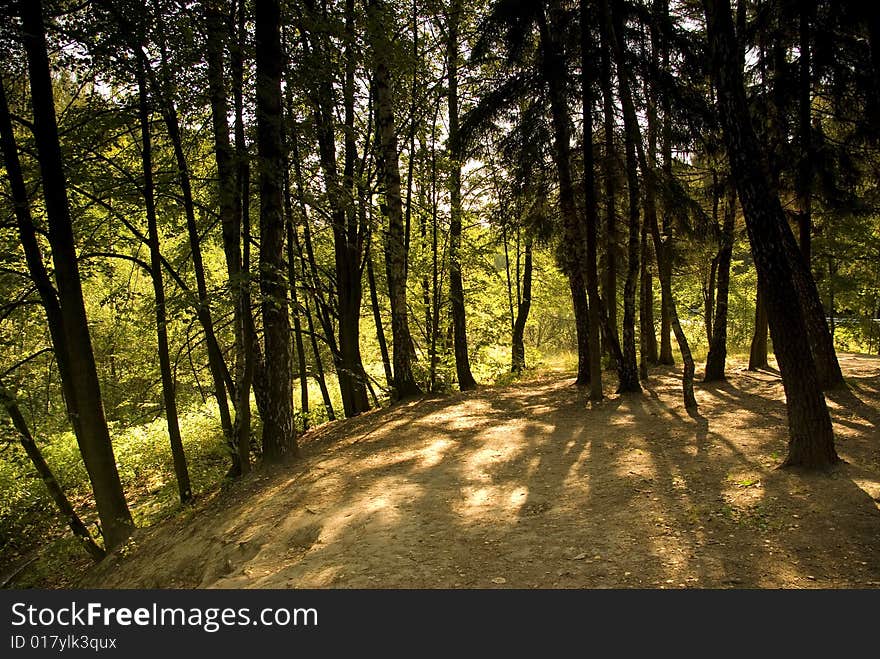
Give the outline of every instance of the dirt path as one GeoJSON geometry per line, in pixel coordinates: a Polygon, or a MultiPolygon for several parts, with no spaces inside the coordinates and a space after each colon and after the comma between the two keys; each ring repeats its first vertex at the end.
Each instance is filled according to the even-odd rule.
{"type": "Polygon", "coordinates": [[[781,381],[771,372],[751,373],[732,363],[729,383],[697,386],[700,415],[692,419],[682,409],[677,372],[654,372],[644,396],[614,396],[590,409],[570,377],[557,376],[533,382],[414,402],[320,428],[303,437],[304,460],[300,464],[257,474],[155,528],[140,531],[131,546],[85,575],[84,587],[221,587],[225,588],[348,587],[408,588],[795,587],[866,588],[880,584],[880,358],[841,356],[851,391],[829,396],[840,454],[848,462],[827,475],[805,475],[775,469],[787,452],[781,381]]]}

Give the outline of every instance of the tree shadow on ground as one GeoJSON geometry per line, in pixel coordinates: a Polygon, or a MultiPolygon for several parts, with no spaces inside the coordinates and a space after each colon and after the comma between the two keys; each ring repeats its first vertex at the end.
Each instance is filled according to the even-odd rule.
{"type": "MultiPolygon", "coordinates": [[[[875,547],[880,528],[880,464],[871,458],[879,449],[876,428],[845,426],[842,451],[849,463],[824,476],[777,470],[786,450],[785,410],[778,381],[770,374],[732,372],[728,382],[697,387],[700,412],[690,416],[683,409],[677,372],[665,369],[652,374],[642,395],[615,395],[609,381],[606,400],[592,405],[569,378],[557,377],[527,384],[418,400],[321,427],[303,437],[301,462],[259,471],[181,517],[139,533],[134,551],[108,559],[89,574],[83,584],[104,587],[563,587],[863,587],[880,585],[880,564],[875,547]]],[[[867,415],[880,398],[876,373],[862,381],[855,413],[867,415]]]]}

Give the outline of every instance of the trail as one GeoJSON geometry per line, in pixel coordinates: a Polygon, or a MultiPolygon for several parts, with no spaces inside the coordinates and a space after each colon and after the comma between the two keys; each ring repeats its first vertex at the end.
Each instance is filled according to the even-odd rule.
{"type": "Polygon", "coordinates": [[[675,370],[654,370],[643,396],[615,395],[609,383],[605,402],[591,406],[571,378],[560,374],[511,386],[420,400],[323,426],[303,436],[301,462],[256,473],[152,528],[139,530],[130,546],[85,574],[81,587],[209,588],[572,588],[793,587],[860,588],[880,586],[880,358],[840,355],[851,390],[829,395],[839,452],[846,462],[829,474],[812,475],[776,470],[786,453],[786,425],[781,382],[775,372],[748,373],[740,362],[730,364],[728,383],[696,386],[700,415],[690,418],[681,404],[679,375],[675,370]]]}

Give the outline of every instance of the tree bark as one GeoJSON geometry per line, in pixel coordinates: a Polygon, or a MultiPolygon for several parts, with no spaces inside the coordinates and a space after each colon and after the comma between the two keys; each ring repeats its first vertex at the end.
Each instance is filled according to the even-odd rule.
{"type": "MultiPolygon", "coordinates": [[[[608,330],[617,338],[617,234],[616,203],[617,183],[616,150],[614,135],[615,120],[614,115],[615,101],[613,96],[610,45],[603,42],[600,49],[600,76],[599,80],[602,94],[604,143],[603,165],[605,210],[604,261],[602,285],[602,298],[606,306],[608,318],[608,330]]],[[[603,341],[603,350],[610,357],[612,367],[618,366],[614,363],[614,357],[608,341],[603,341]]]]}
{"type": "Polygon", "coordinates": [[[577,385],[586,385],[590,383],[589,350],[589,316],[583,272],[586,255],[586,244],[583,226],[576,209],[573,179],[571,170],[570,137],[568,107],[565,91],[565,59],[556,35],[560,33],[562,17],[558,0],[550,2],[549,21],[543,9],[538,13],[542,52],[542,72],[549,92],[554,146],[553,153],[559,184],[559,202],[566,247],[563,268],[568,278],[576,324],[578,355],[577,385]]]}
{"type": "Polygon", "coordinates": [[[389,221],[385,239],[385,260],[391,310],[394,377],[393,399],[400,400],[422,394],[421,390],[412,373],[412,363],[415,357],[408,319],[405,261],[406,257],[397,139],[395,125],[392,80],[388,60],[390,42],[382,30],[387,29],[387,16],[383,1],[371,0],[369,4],[368,19],[373,62],[374,96],[379,159],[379,178],[384,187],[382,209],[389,221]]]}
{"type": "MultiPolygon", "coordinates": [[[[449,293],[453,324],[453,339],[457,378],[460,390],[465,391],[475,389],[476,383],[470,368],[466,327],[466,317],[460,255],[462,229],[461,172],[462,162],[450,151],[449,191],[450,197],[450,223],[449,262],[450,266],[449,293]]],[[[449,11],[447,40],[448,120],[449,125],[448,142],[454,144],[458,138],[459,115],[458,104],[459,21],[462,8],[460,0],[453,0],[449,11]]]]}
{"type": "Polygon", "coordinates": [[[291,382],[290,327],[283,253],[284,245],[284,222],[282,204],[284,164],[282,134],[281,76],[284,62],[280,41],[280,0],[256,0],[255,24],[256,44],[256,104],[260,192],[260,285],[262,297],[261,305],[266,362],[272,366],[267,369],[268,418],[263,419],[262,449],[264,459],[273,462],[298,454],[293,420],[291,382]]]}
{"type": "Polygon", "coordinates": [[[238,429],[244,421],[242,415],[250,417],[250,386],[246,386],[243,393],[239,395],[238,390],[245,385],[246,352],[251,349],[245,346],[245,313],[250,314],[250,309],[244,307],[242,274],[240,200],[238,186],[235,157],[230,141],[228,120],[229,106],[224,73],[223,51],[227,32],[224,26],[225,16],[215,0],[205,4],[205,16],[207,31],[206,56],[208,67],[208,77],[218,189],[219,211],[224,252],[227,268],[228,283],[233,305],[235,345],[235,395],[232,400],[236,415],[232,430],[232,440],[233,452],[237,455],[232,473],[241,474],[249,469],[249,442],[242,443],[241,433],[238,429]]]}
{"type": "Polygon", "coordinates": [[[715,304],[714,322],[711,335],[710,345],[705,367],[704,382],[722,380],[726,378],[725,374],[727,345],[728,304],[731,260],[733,244],[736,213],[736,189],[731,185],[727,197],[724,209],[724,217],[721,235],[721,244],[717,261],[717,296],[715,304]]]}
{"type": "Polygon", "coordinates": [[[783,231],[787,226],[782,206],[772,185],[769,165],[751,124],[728,0],[704,0],[713,74],[719,95],[718,108],[732,169],[744,215],[761,288],[764,294],[770,328],[786,394],[789,428],[789,451],[784,465],[811,468],[826,468],[839,461],[835,448],[831,421],[819,383],[795,286],[791,265],[784,246],[783,231]]]}
{"type": "MultiPolygon", "coordinates": [[[[78,417],[73,429],[80,429],[77,439],[92,485],[106,546],[112,549],[122,544],[130,535],[134,527],[119,477],[103,407],[100,388],[84,304],[56,119],[49,62],[40,0],[20,3],[28,63],[33,109],[33,127],[35,136],[51,245],[64,342],[60,349],[66,353],[67,373],[72,383],[66,392],[74,395],[73,413],[78,417]]],[[[15,144],[4,101],[4,133],[8,133],[6,140],[15,144]]]]}
{"type": "Polygon", "coordinates": [[[520,374],[526,367],[524,339],[524,332],[531,306],[533,265],[533,244],[530,237],[525,239],[523,273],[521,295],[517,305],[516,317],[512,329],[512,361],[511,372],[520,374]]]}
{"type": "MultiPolygon", "coordinates": [[[[595,160],[593,148],[593,103],[594,95],[593,60],[595,56],[593,40],[590,30],[593,23],[589,0],[580,0],[581,30],[581,69],[583,140],[583,177],[585,212],[586,248],[586,281],[589,306],[588,310],[589,322],[588,334],[590,386],[590,401],[600,401],[603,397],[603,389],[601,373],[601,348],[600,343],[602,303],[600,299],[597,260],[598,209],[597,205],[595,175],[595,160]]],[[[530,266],[530,252],[527,254],[530,266]]]]}
{"type": "Polygon", "coordinates": [[[17,432],[22,446],[47,489],[61,516],[89,554],[96,561],[102,560],[105,555],[104,550],[96,544],[89,532],[62,489],[32,436],[23,415],[14,399],[0,382],[0,401],[6,409],[17,432]]]}
{"type": "Polygon", "coordinates": [[[625,164],[628,193],[628,267],[624,290],[624,310],[622,351],[624,362],[622,372],[624,377],[619,386],[619,392],[641,391],[636,356],[635,326],[636,306],[635,302],[637,282],[639,274],[640,221],[640,192],[636,146],[639,140],[638,129],[633,112],[629,112],[627,108],[633,109],[623,50],[619,34],[620,26],[616,25],[618,8],[609,4],[609,0],[603,0],[601,25],[605,42],[614,55],[617,71],[619,93],[624,110],[625,164]]]}
{"type": "Polygon", "coordinates": [[[166,305],[162,271],[162,263],[154,195],[151,134],[150,129],[150,113],[143,50],[137,49],[137,80],[139,96],[139,118],[142,142],[141,156],[144,180],[143,193],[148,226],[150,257],[150,273],[154,292],[157,335],[157,351],[159,360],[166,420],[179,496],[181,503],[188,503],[193,497],[186,458],[183,447],[178,419],[174,378],[172,372],[167,331],[166,305]]]}

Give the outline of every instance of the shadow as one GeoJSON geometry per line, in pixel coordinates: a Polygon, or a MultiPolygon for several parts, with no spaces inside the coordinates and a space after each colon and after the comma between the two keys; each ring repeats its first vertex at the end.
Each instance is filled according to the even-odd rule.
{"type": "Polygon", "coordinates": [[[689,414],[682,408],[680,374],[673,368],[653,370],[642,394],[613,395],[614,379],[606,374],[606,400],[590,404],[585,390],[570,386],[574,378],[558,376],[516,385],[414,400],[314,429],[301,438],[302,458],[298,463],[259,470],[179,516],[137,534],[133,551],[111,557],[86,575],[82,585],[103,587],[346,588],[592,588],[867,587],[880,585],[880,555],[875,549],[880,530],[880,465],[876,427],[880,379],[868,375],[850,392],[836,392],[836,412],[858,415],[874,427],[849,423],[841,450],[849,463],[824,476],[776,470],[785,455],[787,432],[781,384],[772,374],[733,371],[726,382],[697,385],[699,411],[689,414]]]}

